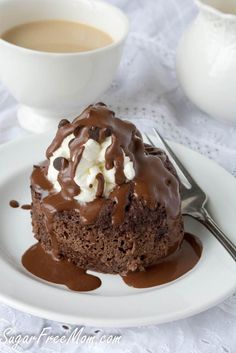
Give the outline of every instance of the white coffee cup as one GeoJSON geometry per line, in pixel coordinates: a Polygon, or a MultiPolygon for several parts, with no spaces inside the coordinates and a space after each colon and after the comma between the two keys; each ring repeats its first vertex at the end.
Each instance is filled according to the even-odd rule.
{"type": "Polygon", "coordinates": [[[13,27],[28,22],[53,19],[58,20],[78,21],[95,27],[109,34],[113,39],[113,43],[105,47],[86,52],[74,53],[53,53],[43,52],[22,48],[0,39],[0,79],[20,103],[18,111],[18,119],[22,127],[33,132],[43,132],[55,127],[60,119],[64,117],[70,118],[76,116],[84,106],[94,102],[110,85],[119,65],[123,49],[123,45],[128,33],[128,21],[126,16],[117,8],[99,0],[0,0],[0,34],[13,27]]]}

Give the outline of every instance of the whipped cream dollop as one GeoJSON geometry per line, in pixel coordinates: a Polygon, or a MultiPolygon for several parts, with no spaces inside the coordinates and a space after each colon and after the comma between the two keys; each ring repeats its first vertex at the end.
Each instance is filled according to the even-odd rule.
{"type": "Polygon", "coordinates": [[[73,136],[75,135],[71,134],[64,139],[61,145],[53,154],[50,158],[49,161],[49,166],[47,175],[48,179],[53,185],[54,190],[58,192],[62,191],[61,190],[61,187],[58,181],[58,176],[59,172],[54,166],[54,161],[58,158],[62,157],[63,158],[69,159],[70,157],[70,152],[69,145],[70,141],[75,137],[73,136]]]}
{"type": "MultiPolygon", "coordinates": [[[[107,198],[116,185],[115,178],[116,169],[115,165],[112,169],[106,169],[106,165],[105,154],[107,149],[112,143],[112,137],[108,136],[102,143],[99,143],[93,139],[88,139],[86,143],[83,146],[83,152],[75,172],[74,182],[80,187],[80,192],[77,196],[73,197],[81,203],[92,202],[97,196],[98,188],[99,186],[98,175],[103,175],[103,192],[102,196],[107,198]]],[[[69,143],[74,137],[73,133],[64,139],[61,145],[53,154],[50,158],[50,161],[48,171],[48,178],[53,185],[55,191],[59,192],[61,188],[58,178],[59,171],[54,166],[54,161],[60,157],[70,160],[70,152],[69,143]]],[[[127,182],[133,180],[135,176],[135,171],[133,163],[128,156],[127,157],[123,151],[124,157],[124,173],[127,182]]]]}

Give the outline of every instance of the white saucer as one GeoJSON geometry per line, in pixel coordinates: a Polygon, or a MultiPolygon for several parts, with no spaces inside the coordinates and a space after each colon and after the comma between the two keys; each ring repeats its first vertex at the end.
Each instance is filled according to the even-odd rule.
{"type": "MultiPolygon", "coordinates": [[[[44,152],[51,139],[49,135],[34,135],[0,147],[0,265],[1,272],[0,287],[0,300],[5,303],[20,310],[50,319],[69,323],[108,327],[120,327],[137,326],[165,322],[179,319],[196,314],[219,303],[232,293],[236,287],[236,264],[215,238],[199,224],[191,220],[187,220],[186,225],[187,230],[199,236],[203,244],[203,253],[200,261],[192,271],[174,282],[162,286],[140,290],[126,286],[119,276],[105,275],[99,275],[103,282],[102,286],[94,292],[82,293],[69,291],[66,287],[49,283],[33,276],[24,269],[21,264],[21,257],[27,248],[35,242],[31,229],[30,211],[9,208],[9,200],[17,199],[21,204],[30,202],[29,178],[33,165],[44,159],[44,152]]],[[[172,146],[186,166],[209,196],[209,210],[229,237],[236,243],[236,180],[223,169],[211,161],[196,153],[180,145],[171,143],[172,146]]]]}

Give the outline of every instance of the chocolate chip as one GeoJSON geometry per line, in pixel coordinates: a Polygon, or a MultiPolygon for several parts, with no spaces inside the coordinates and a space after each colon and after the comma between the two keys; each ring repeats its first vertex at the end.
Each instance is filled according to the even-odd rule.
{"type": "Polygon", "coordinates": [[[108,127],[107,129],[106,127],[105,133],[105,137],[110,137],[112,134],[112,129],[108,127]]]}
{"type": "Polygon", "coordinates": [[[98,142],[99,140],[99,136],[100,128],[93,126],[91,128],[90,126],[89,133],[89,138],[90,138],[98,142]]]}
{"type": "Polygon", "coordinates": [[[66,125],[70,124],[70,123],[67,119],[63,119],[59,122],[58,127],[59,128],[60,128],[66,125]]]}
{"type": "Polygon", "coordinates": [[[62,157],[59,157],[55,159],[53,163],[54,168],[58,171],[59,171],[66,168],[67,167],[69,163],[67,159],[62,157]]]}

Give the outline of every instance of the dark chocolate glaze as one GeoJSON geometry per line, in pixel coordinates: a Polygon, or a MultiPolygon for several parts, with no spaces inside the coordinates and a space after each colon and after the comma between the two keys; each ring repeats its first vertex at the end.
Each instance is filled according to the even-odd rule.
{"type": "Polygon", "coordinates": [[[186,232],[183,241],[179,248],[173,253],[163,259],[160,259],[159,263],[153,266],[146,269],[146,271],[136,272],[131,272],[126,275],[122,277],[125,283],[130,286],[137,288],[146,288],[168,283],[175,280],[191,270],[198,262],[201,256],[202,250],[202,245],[198,238],[186,232]]]}
{"type": "Polygon", "coordinates": [[[18,208],[20,206],[19,202],[15,200],[11,200],[9,203],[10,207],[14,208],[18,208]]]}
{"type": "MultiPolygon", "coordinates": [[[[72,290],[77,291],[89,291],[98,288],[101,284],[100,279],[96,276],[87,274],[85,270],[78,268],[77,266],[66,260],[55,259],[52,253],[46,253],[42,248],[39,242],[37,244],[28,249],[22,258],[22,263],[26,269],[34,275],[50,282],[65,285],[72,290]]],[[[170,282],[180,277],[192,269],[200,259],[202,251],[202,246],[198,238],[190,234],[186,233],[181,246],[176,251],[160,261],[157,265],[148,268],[144,271],[128,273],[127,275],[122,277],[125,283],[132,287],[143,288],[152,287],[170,282]]]]}
{"type": "Polygon", "coordinates": [[[31,176],[31,182],[39,193],[43,191],[48,191],[52,190],[53,186],[46,176],[46,172],[48,163],[47,162],[43,162],[45,163],[41,166],[42,167],[45,175],[45,177],[42,177],[42,170],[41,170],[40,166],[35,165],[33,169],[33,172],[31,176]]]}
{"type": "Polygon", "coordinates": [[[40,192],[45,191],[46,195],[42,200],[46,226],[52,235],[53,241],[53,247],[55,255],[57,250],[55,236],[53,236],[53,219],[56,212],[73,209],[78,210],[81,220],[84,224],[95,223],[107,200],[103,195],[104,181],[102,174],[97,174],[98,186],[95,200],[84,204],[77,202],[74,198],[80,193],[80,189],[74,180],[76,170],[83,153],[85,143],[91,138],[102,143],[106,137],[111,136],[112,142],[105,152],[105,165],[108,170],[115,166],[116,170],[115,174],[116,186],[110,194],[108,198],[112,200],[116,205],[115,211],[111,217],[114,225],[123,223],[126,207],[129,203],[131,192],[151,209],[155,209],[159,205],[165,206],[167,221],[169,225],[177,219],[180,213],[181,203],[179,192],[179,184],[176,176],[163,164],[163,159],[167,158],[161,150],[155,148],[155,154],[149,145],[149,151],[144,144],[140,133],[133,124],[115,117],[114,113],[103,104],[99,103],[89,107],[71,123],[65,119],[60,123],[57,133],[46,153],[48,160],[60,146],[65,138],[70,134],[74,136],[69,144],[70,154],[69,160],[59,159],[54,163],[59,171],[58,180],[62,190],[56,193],[47,178],[47,163],[43,169],[35,166],[31,179],[32,185],[37,186],[40,192]],[[133,162],[136,177],[131,181],[126,180],[124,172],[124,152],[133,162]]]}
{"type": "Polygon", "coordinates": [[[66,285],[70,289],[76,291],[90,291],[100,287],[101,283],[100,279],[98,277],[88,274],[87,274],[85,270],[79,268],[70,262],[66,260],[59,260],[55,259],[51,253],[46,253],[41,246],[39,242],[28,249],[25,253],[22,258],[22,263],[25,268],[30,272],[36,276],[49,282],[66,285]]]}

